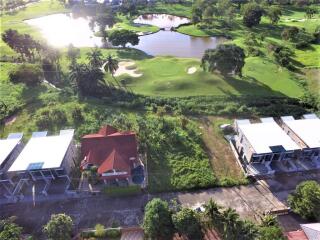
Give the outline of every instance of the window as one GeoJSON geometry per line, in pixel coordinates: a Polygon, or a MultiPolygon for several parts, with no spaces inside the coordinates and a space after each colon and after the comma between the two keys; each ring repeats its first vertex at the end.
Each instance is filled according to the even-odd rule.
{"type": "Polygon", "coordinates": [[[272,159],[275,160],[279,160],[280,156],[280,154],[274,154],[272,159]]]}
{"type": "Polygon", "coordinates": [[[252,162],[255,163],[259,163],[260,161],[260,156],[253,156],[252,158],[252,162]]]}
{"type": "Polygon", "coordinates": [[[265,157],[265,161],[270,161],[271,159],[271,155],[266,155],[265,157]]]}
{"type": "Polygon", "coordinates": [[[289,159],[293,157],[293,153],[286,153],[284,158],[287,159],[289,159]]]}

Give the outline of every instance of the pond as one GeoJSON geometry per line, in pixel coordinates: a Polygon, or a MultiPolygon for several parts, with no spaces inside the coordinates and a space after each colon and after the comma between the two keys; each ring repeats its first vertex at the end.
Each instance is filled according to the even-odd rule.
{"type": "Polygon", "coordinates": [[[171,15],[165,14],[143,14],[145,15],[141,15],[133,21],[134,23],[141,24],[145,24],[152,25],[169,30],[170,30],[171,27],[177,27],[182,24],[189,23],[190,21],[188,18],[171,15]]]}
{"type": "Polygon", "coordinates": [[[89,21],[90,19],[82,17],[76,18],[73,17],[72,14],[53,14],[47,16],[26,20],[25,22],[36,28],[40,29],[43,36],[47,41],[51,45],[57,47],[62,47],[67,46],[71,43],[77,47],[92,47],[96,45],[98,46],[102,45],[101,38],[94,36],[93,32],[89,26],[89,21]]]}
{"type": "MultiPolygon", "coordinates": [[[[173,27],[177,27],[182,24],[189,23],[190,20],[187,18],[164,14],[148,14],[140,16],[134,20],[134,24],[148,24],[157,26],[162,29],[156,33],[138,37],[140,38],[139,44],[133,47],[143,51],[150,55],[157,56],[162,56],[166,55],[170,56],[183,57],[201,58],[205,50],[209,48],[216,48],[218,44],[224,42],[226,38],[220,37],[194,37],[169,30],[173,27]]],[[[35,27],[39,28],[44,37],[51,46],[61,47],[69,45],[71,43],[77,47],[86,47],[101,46],[102,44],[101,38],[94,36],[94,32],[90,29],[89,24],[90,19],[81,17],[77,18],[73,18],[71,14],[54,14],[38,18],[27,20],[25,22],[35,27]]]]}

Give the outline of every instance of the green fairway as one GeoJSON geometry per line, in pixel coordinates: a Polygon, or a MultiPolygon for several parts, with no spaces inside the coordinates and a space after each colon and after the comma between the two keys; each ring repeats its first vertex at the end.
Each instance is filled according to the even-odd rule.
{"type": "Polygon", "coordinates": [[[200,61],[192,59],[185,59],[170,57],[157,57],[150,59],[146,59],[136,62],[138,72],[144,74],[137,78],[124,75],[119,76],[119,79],[125,83],[136,92],[141,94],[177,97],[203,95],[227,95],[231,94],[242,95],[256,95],[267,96],[272,95],[281,96],[285,95],[293,97],[301,96],[302,91],[294,77],[289,74],[289,72],[283,69],[278,69],[276,65],[272,63],[268,63],[258,58],[248,58],[246,66],[244,70],[244,78],[231,77],[224,77],[218,74],[213,74],[203,71],[200,67],[200,61]],[[197,71],[192,74],[186,73],[190,67],[196,67],[197,71]]]}

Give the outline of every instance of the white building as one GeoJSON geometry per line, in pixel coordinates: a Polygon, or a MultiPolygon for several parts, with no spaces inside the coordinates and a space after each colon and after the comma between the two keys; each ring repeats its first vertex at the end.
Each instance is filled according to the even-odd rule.
{"type": "Polygon", "coordinates": [[[10,164],[17,156],[17,155],[23,144],[22,141],[23,134],[21,133],[10,133],[6,139],[0,139],[0,174],[6,172],[7,169],[10,164]]]}
{"type": "Polygon", "coordinates": [[[270,173],[272,171],[269,167],[272,161],[285,161],[290,160],[300,151],[300,147],[294,142],[274,120],[273,118],[261,118],[261,122],[255,123],[251,123],[248,119],[242,120],[235,120],[235,129],[237,133],[235,137],[235,146],[238,152],[240,157],[248,164],[254,164],[258,163],[263,164],[268,168],[270,173]]]}
{"type": "Polygon", "coordinates": [[[19,155],[10,166],[6,172],[7,179],[11,182],[12,188],[8,188],[7,191],[9,191],[11,196],[15,196],[20,192],[24,185],[28,185],[29,180],[35,181],[42,180],[45,182],[45,186],[41,192],[47,196],[47,191],[53,179],[60,178],[65,178],[67,182],[65,189],[66,191],[70,185],[69,173],[73,164],[73,157],[75,151],[73,141],[74,129],[69,130],[61,130],[59,135],[51,136],[47,136],[47,132],[36,132],[32,134],[32,136],[19,155]],[[12,179],[17,179],[13,185],[12,179]]]}
{"type": "Polygon", "coordinates": [[[314,114],[305,114],[302,119],[295,119],[291,116],[281,117],[282,127],[286,132],[302,149],[302,153],[300,157],[301,160],[308,160],[315,161],[320,160],[320,119],[314,114]]]}

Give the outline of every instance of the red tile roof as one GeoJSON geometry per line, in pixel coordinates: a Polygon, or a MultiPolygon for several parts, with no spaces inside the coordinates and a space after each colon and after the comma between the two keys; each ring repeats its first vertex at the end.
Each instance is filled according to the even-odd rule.
{"type": "Polygon", "coordinates": [[[126,171],[130,176],[133,165],[131,158],[138,159],[137,148],[136,134],[133,132],[120,132],[116,129],[108,125],[100,129],[100,131],[96,134],[91,134],[83,136],[81,142],[81,147],[82,157],[85,158],[86,156],[86,162],[93,164],[98,166],[98,173],[100,174],[114,169],[118,171],[126,171]]]}
{"type": "Polygon", "coordinates": [[[308,240],[307,236],[305,235],[304,231],[300,230],[295,231],[287,232],[286,235],[288,240],[308,240]]]}

